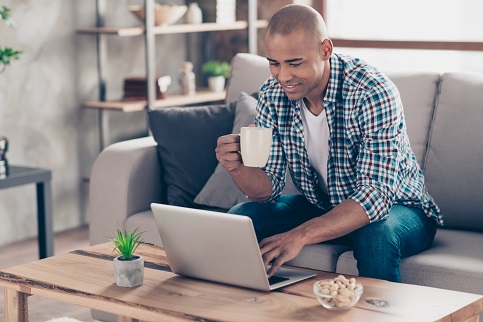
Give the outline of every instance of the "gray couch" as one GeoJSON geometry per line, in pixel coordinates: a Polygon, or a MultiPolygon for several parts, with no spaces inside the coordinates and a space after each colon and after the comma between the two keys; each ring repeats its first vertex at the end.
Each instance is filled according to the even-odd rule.
{"type": "MultiPolygon", "coordinates": [[[[411,145],[424,172],[428,189],[442,210],[445,217],[445,226],[438,231],[432,248],[420,254],[402,259],[401,270],[403,283],[417,284],[472,293],[483,294],[483,74],[468,72],[439,73],[388,74],[401,92],[411,145]]],[[[159,165],[164,153],[169,154],[173,151],[160,150],[152,137],[148,137],[114,144],[105,149],[97,158],[91,174],[89,211],[90,219],[90,244],[106,243],[106,237],[120,225],[130,229],[140,226],[146,232],[145,241],[162,245],[150,209],[150,202],[169,202],[170,187],[165,182],[169,176],[177,178],[168,164],[159,165]]],[[[357,275],[356,263],[348,247],[325,244],[318,244],[305,247],[300,255],[289,263],[299,266],[340,273],[357,275]]],[[[254,93],[269,75],[268,64],[264,58],[247,54],[238,54],[232,61],[232,73],[227,92],[227,103],[235,102],[241,92],[254,93]]],[[[215,170],[216,161],[213,148],[209,153],[209,157],[195,156],[190,161],[193,167],[210,174],[215,170]],[[211,159],[207,164],[203,163],[204,159],[211,159]]],[[[227,123],[232,122],[236,110],[227,106],[225,116],[226,120],[205,125],[211,128],[215,124],[223,128],[220,133],[227,132],[227,123]]],[[[191,185],[197,193],[209,178],[205,176],[192,178],[191,185]]],[[[181,147],[186,150],[192,149],[190,145],[181,147]]],[[[178,113],[182,109],[174,109],[173,113],[178,113]]]]}

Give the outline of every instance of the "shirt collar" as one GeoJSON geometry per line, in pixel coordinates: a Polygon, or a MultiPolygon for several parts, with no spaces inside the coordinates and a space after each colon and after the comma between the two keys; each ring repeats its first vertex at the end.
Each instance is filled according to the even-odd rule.
{"type": "Polygon", "coordinates": [[[330,59],[330,74],[326,92],[325,97],[324,95],[323,101],[336,102],[338,93],[341,86],[343,71],[343,67],[341,63],[337,54],[333,53],[330,59]]]}

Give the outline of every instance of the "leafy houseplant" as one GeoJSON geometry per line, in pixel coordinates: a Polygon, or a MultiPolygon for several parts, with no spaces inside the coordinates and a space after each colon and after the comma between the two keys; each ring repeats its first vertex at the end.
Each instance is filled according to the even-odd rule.
{"type": "Polygon", "coordinates": [[[212,77],[221,76],[228,78],[230,77],[231,68],[229,64],[227,62],[213,61],[206,61],[202,66],[202,71],[207,75],[212,77]]]}
{"type": "Polygon", "coordinates": [[[115,277],[115,281],[118,286],[127,287],[135,287],[143,284],[144,276],[144,260],[142,256],[134,255],[135,251],[142,242],[142,232],[140,232],[139,227],[132,231],[123,231],[119,229],[116,232],[114,236],[109,237],[109,239],[114,245],[113,251],[117,251],[120,255],[113,259],[115,277]]]}
{"type": "MultiPolygon", "coordinates": [[[[0,73],[2,73],[12,60],[16,60],[19,59],[21,52],[9,47],[3,46],[0,45],[0,73]]],[[[0,10],[0,19],[8,26],[13,26],[13,21],[10,17],[10,9],[4,5],[0,10]]]]}
{"type": "Polygon", "coordinates": [[[213,91],[218,92],[222,92],[224,88],[225,84],[226,78],[230,77],[231,67],[227,62],[213,61],[206,61],[202,66],[202,72],[208,76],[208,80],[209,88],[213,91]]]}

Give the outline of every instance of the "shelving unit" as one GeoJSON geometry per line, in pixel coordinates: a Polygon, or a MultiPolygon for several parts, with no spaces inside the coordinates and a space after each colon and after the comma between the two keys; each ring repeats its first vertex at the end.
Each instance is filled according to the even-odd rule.
{"type": "Polygon", "coordinates": [[[99,110],[99,143],[101,152],[110,143],[109,128],[109,111],[131,112],[162,108],[173,106],[179,106],[225,100],[225,93],[217,93],[201,89],[193,96],[169,94],[162,100],[155,100],[155,36],[158,35],[236,30],[248,30],[248,53],[256,53],[257,37],[257,29],[266,27],[269,23],[264,20],[257,20],[257,0],[248,0],[248,20],[229,23],[223,23],[181,24],[177,24],[166,26],[154,26],[154,0],[143,0],[146,11],[145,25],[138,27],[109,27],[105,25],[106,5],[106,0],[96,0],[96,26],[92,28],[86,28],[78,30],[78,34],[95,35],[97,42],[97,49],[99,92],[99,97],[97,101],[85,102],[82,107],[99,110]],[[145,40],[147,93],[146,100],[138,101],[106,101],[106,76],[107,54],[106,36],[128,37],[133,36],[144,36],[145,40]]]}
{"type": "MultiPolygon", "coordinates": [[[[154,101],[153,106],[155,109],[173,106],[178,106],[194,104],[206,102],[220,101],[225,99],[227,93],[223,92],[219,93],[207,90],[198,90],[194,96],[190,96],[178,94],[167,94],[164,99],[154,101]]],[[[91,101],[83,103],[83,107],[99,109],[112,110],[126,112],[133,112],[145,110],[148,104],[146,100],[141,101],[91,101]]]]}
{"type": "MultiPolygon", "coordinates": [[[[181,24],[153,27],[154,35],[185,33],[207,32],[212,31],[243,30],[248,28],[248,21],[237,21],[232,23],[223,23],[225,24],[217,23],[187,24],[181,24]]],[[[87,28],[78,30],[78,34],[99,34],[114,35],[123,37],[144,35],[145,27],[104,27],[102,28],[87,28]]],[[[264,28],[268,26],[268,21],[264,20],[257,20],[255,23],[256,28],[264,28]]]]}

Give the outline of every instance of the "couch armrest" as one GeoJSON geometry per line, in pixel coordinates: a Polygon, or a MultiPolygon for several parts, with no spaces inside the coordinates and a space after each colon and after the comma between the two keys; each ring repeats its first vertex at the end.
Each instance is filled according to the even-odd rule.
{"type": "Polygon", "coordinates": [[[102,243],[107,241],[106,237],[114,233],[117,228],[123,229],[125,220],[131,215],[143,211],[149,210],[151,202],[162,202],[165,197],[165,189],[162,183],[161,170],[158,159],[156,143],[152,137],[147,137],[117,143],[109,146],[99,154],[93,166],[90,181],[89,204],[89,236],[91,245],[102,243]]]}

